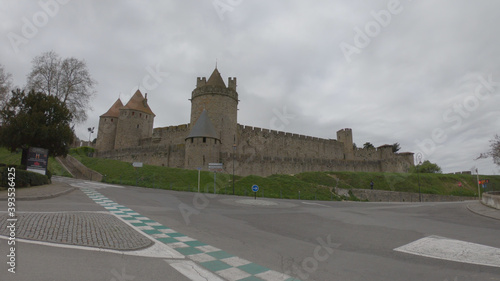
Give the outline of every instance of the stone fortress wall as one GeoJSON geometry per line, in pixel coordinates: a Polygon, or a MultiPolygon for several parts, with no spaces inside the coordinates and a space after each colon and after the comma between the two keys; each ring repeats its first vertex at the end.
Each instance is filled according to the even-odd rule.
{"type": "Polygon", "coordinates": [[[97,141],[97,153],[98,157],[170,167],[208,170],[208,163],[223,163],[226,173],[232,173],[233,167],[236,174],[244,176],[253,174],[263,176],[274,174],[293,174],[310,171],[353,171],[376,172],[407,172],[413,165],[413,153],[393,153],[390,145],[381,146],[375,149],[354,149],[352,129],[341,129],[336,133],[337,139],[325,139],[237,124],[237,115],[238,95],[236,91],[236,78],[229,78],[227,88],[216,68],[209,80],[198,78],[196,88],[192,93],[191,121],[187,124],[152,129],[155,116],[147,104],[147,99],[138,91],[124,107],[119,99],[100,119],[97,141]],[[209,135],[192,135],[196,124],[201,118],[205,110],[205,120],[211,129],[207,131],[204,127],[200,132],[213,132],[209,135]]]}
{"type": "MultiPolygon", "coordinates": [[[[235,173],[244,176],[251,174],[265,176],[273,174],[293,174],[311,171],[323,171],[406,172],[413,164],[413,153],[392,153],[391,147],[383,146],[376,149],[361,149],[353,150],[351,155],[344,153],[344,143],[334,139],[326,139],[242,125],[238,124],[237,141],[234,156],[232,152],[221,152],[218,161],[224,164],[225,172],[232,173],[234,163],[235,173]]],[[[189,126],[186,124],[154,129],[152,138],[142,139],[138,145],[132,148],[118,149],[99,153],[99,157],[115,159],[130,162],[141,162],[154,165],[181,168],[185,168],[185,146],[184,141],[189,131],[189,126]]],[[[207,170],[206,164],[202,169],[207,170]]],[[[203,153],[199,150],[196,154],[203,153]]]]}

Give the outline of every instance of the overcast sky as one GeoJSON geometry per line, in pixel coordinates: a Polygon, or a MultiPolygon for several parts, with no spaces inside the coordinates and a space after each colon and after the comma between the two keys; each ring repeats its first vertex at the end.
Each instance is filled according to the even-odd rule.
{"type": "Polygon", "coordinates": [[[374,1],[225,0],[99,1],[50,0],[30,1],[10,0],[0,2],[1,64],[12,74],[15,86],[24,86],[34,57],[51,50],[63,57],[73,57],[86,61],[90,73],[98,83],[87,122],[77,126],[77,137],[88,140],[87,127],[98,127],[99,117],[120,97],[125,104],[137,88],[148,93],[149,104],[156,116],[154,127],[161,127],[188,123],[190,114],[189,98],[199,76],[210,76],[217,62],[225,83],[228,77],[237,77],[239,98],[238,123],[325,138],[335,139],[337,129],[353,128],[354,142],[361,148],[366,141],[377,146],[399,142],[403,150],[422,154],[424,159],[441,165],[445,173],[468,170],[475,166],[484,174],[500,174],[491,159],[473,161],[477,156],[489,149],[489,142],[500,130],[500,70],[499,1],[394,1],[390,0],[374,1]]]}

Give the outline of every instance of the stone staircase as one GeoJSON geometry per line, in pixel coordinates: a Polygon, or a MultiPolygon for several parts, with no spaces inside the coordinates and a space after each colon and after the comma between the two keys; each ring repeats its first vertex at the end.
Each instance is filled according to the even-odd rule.
{"type": "Polygon", "coordinates": [[[75,178],[101,182],[103,178],[102,174],[90,169],[85,166],[75,158],[69,155],[65,157],[56,157],[57,161],[75,178]]]}

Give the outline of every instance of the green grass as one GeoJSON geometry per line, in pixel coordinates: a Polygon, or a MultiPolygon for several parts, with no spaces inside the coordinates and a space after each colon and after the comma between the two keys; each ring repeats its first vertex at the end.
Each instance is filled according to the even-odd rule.
{"type": "MultiPolygon", "coordinates": [[[[462,196],[477,196],[477,179],[476,175],[460,175],[442,174],[392,173],[378,173],[330,172],[325,173],[340,180],[338,187],[345,188],[362,188],[369,189],[371,180],[374,182],[374,189],[383,190],[409,192],[419,192],[419,180],[421,193],[462,196]],[[463,187],[458,186],[460,181],[463,187]]],[[[480,175],[480,179],[490,179],[490,183],[487,190],[496,190],[500,189],[500,176],[484,176],[480,175]]]]}
{"type": "MultiPolygon", "coordinates": [[[[374,189],[383,190],[409,192],[419,192],[419,182],[421,193],[463,196],[477,196],[477,184],[475,175],[465,175],[381,173],[355,172],[306,172],[294,175],[272,175],[267,177],[253,176],[240,177],[235,175],[234,189],[236,195],[245,196],[255,196],[250,187],[255,184],[259,185],[258,197],[298,199],[300,194],[300,199],[309,200],[358,200],[354,196],[346,197],[340,197],[330,192],[335,187],[350,189],[360,188],[369,189],[371,180],[374,182],[374,189]],[[457,186],[460,181],[463,187],[457,186]]],[[[92,150],[88,148],[71,149],[70,154],[76,158],[88,167],[104,175],[104,181],[111,183],[157,188],[172,190],[197,192],[198,188],[198,171],[146,165],[141,168],[135,168],[129,163],[116,160],[86,157],[92,150]]],[[[233,194],[233,186],[232,175],[218,172],[215,184],[217,194],[233,194]]],[[[212,172],[202,171],[200,179],[200,192],[213,193],[214,187],[214,177],[212,172]]],[[[20,164],[21,153],[11,153],[2,148],[0,152],[0,162],[8,164],[20,164]]],[[[51,158],[49,162],[49,169],[56,175],[68,175],[55,159],[51,158]]],[[[490,178],[489,190],[500,190],[500,176],[480,176],[481,179],[490,178]]]]}
{"type": "MultiPolygon", "coordinates": [[[[300,194],[300,199],[335,200],[347,199],[356,201],[355,197],[342,198],[330,192],[335,187],[348,189],[361,188],[370,189],[370,181],[374,181],[374,189],[383,190],[409,192],[419,192],[419,182],[421,193],[462,196],[477,196],[477,190],[476,175],[468,175],[420,174],[351,172],[306,172],[295,175],[272,175],[267,177],[253,176],[240,177],[236,175],[234,187],[236,195],[254,196],[250,186],[255,184],[259,186],[258,197],[298,199],[300,194]],[[457,184],[462,182],[462,188],[457,184]]],[[[198,171],[146,165],[141,168],[134,168],[130,163],[113,160],[87,157],[88,150],[81,148],[77,150],[72,150],[71,154],[88,167],[106,176],[106,182],[183,191],[197,191],[198,171]]],[[[231,174],[217,173],[216,185],[217,193],[232,194],[233,187],[231,174]]],[[[200,191],[213,193],[214,185],[213,173],[202,171],[201,176],[201,185],[200,191]]],[[[500,188],[500,176],[480,176],[481,179],[490,178],[490,187],[500,188]]]]}
{"type": "MultiPolygon", "coordinates": [[[[2,163],[8,165],[20,165],[21,163],[21,155],[22,155],[21,151],[11,153],[8,149],[1,147],[0,148],[0,163],[2,163]]],[[[71,173],[70,175],[59,163],[54,157],[49,157],[48,164],[48,170],[54,175],[60,176],[71,177],[71,173]]]]}
{"type": "MultiPolygon", "coordinates": [[[[149,165],[145,165],[141,168],[135,168],[129,163],[116,160],[87,157],[88,149],[82,148],[70,150],[70,154],[88,167],[104,175],[105,175],[105,182],[128,185],[134,185],[152,188],[157,188],[182,191],[198,191],[198,171],[172,168],[149,165]]],[[[259,187],[258,197],[299,199],[299,193],[301,199],[334,200],[348,199],[331,194],[329,187],[319,186],[317,184],[305,181],[293,176],[283,175],[273,175],[268,177],[250,176],[245,177],[235,176],[235,180],[234,189],[235,195],[246,196],[254,196],[251,187],[256,183],[259,187]]],[[[233,194],[233,183],[231,174],[217,172],[215,186],[217,194],[233,194]]],[[[200,171],[200,192],[213,193],[214,189],[214,175],[212,172],[200,171]]]]}

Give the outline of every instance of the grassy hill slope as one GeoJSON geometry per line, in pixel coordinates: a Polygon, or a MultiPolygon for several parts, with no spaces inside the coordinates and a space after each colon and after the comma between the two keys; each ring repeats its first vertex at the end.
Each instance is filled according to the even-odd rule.
{"type": "MultiPolygon", "coordinates": [[[[370,189],[370,182],[374,181],[374,189],[407,192],[418,192],[420,187],[422,193],[462,196],[477,196],[477,183],[475,175],[421,174],[383,173],[353,172],[307,172],[294,175],[272,175],[267,177],[253,176],[240,177],[235,175],[234,189],[235,194],[253,196],[251,186],[256,184],[260,187],[257,195],[274,198],[291,198],[298,199],[300,191],[300,199],[334,200],[347,199],[339,197],[330,192],[335,187],[350,189],[355,188],[370,189]]],[[[105,175],[106,182],[185,191],[197,191],[198,185],[198,171],[146,165],[141,168],[135,168],[129,163],[113,160],[86,157],[87,153],[83,148],[71,152],[73,156],[80,160],[84,165],[105,175]]],[[[215,185],[217,193],[232,194],[233,190],[232,175],[225,173],[218,173],[215,185]]],[[[213,173],[202,171],[200,179],[200,191],[213,193],[214,185],[213,173]]],[[[490,179],[488,190],[500,189],[500,176],[480,176],[480,179],[490,179]]]]}
{"type": "MultiPolygon", "coordinates": [[[[334,187],[349,189],[358,188],[370,189],[370,181],[374,181],[374,189],[383,190],[409,192],[418,192],[420,187],[422,193],[462,196],[477,196],[477,181],[475,175],[421,174],[347,172],[307,172],[294,175],[274,175],[266,177],[254,176],[234,176],[234,190],[236,195],[253,196],[251,186],[255,184],[259,186],[258,197],[282,198],[297,199],[327,200],[356,199],[352,198],[339,197],[331,192],[334,187]]],[[[104,175],[106,182],[128,185],[132,185],[173,190],[197,192],[198,188],[198,171],[146,165],[141,168],[135,168],[129,163],[115,160],[87,157],[88,148],[71,149],[71,154],[88,167],[104,175]]],[[[227,173],[218,173],[215,182],[216,193],[233,194],[233,184],[232,175],[227,173]]],[[[214,176],[212,172],[201,171],[200,176],[200,191],[214,193],[214,176]]],[[[21,153],[11,153],[4,148],[0,148],[0,163],[11,164],[20,164],[21,153]]],[[[54,158],[49,158],[49,169],[55,175],[70,176],[54,158]]],[[[480,176],[480,179],[489,179],[490,182],[485,190],[500,190],[500,176],[480,176]]]]}

